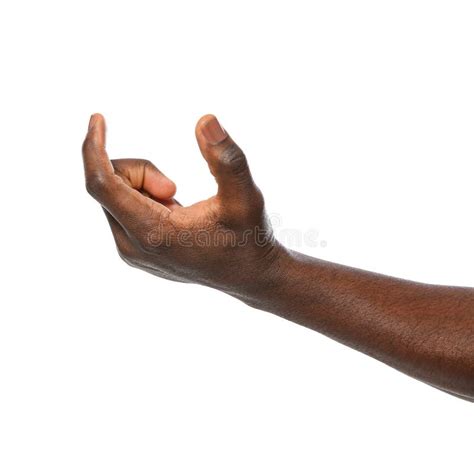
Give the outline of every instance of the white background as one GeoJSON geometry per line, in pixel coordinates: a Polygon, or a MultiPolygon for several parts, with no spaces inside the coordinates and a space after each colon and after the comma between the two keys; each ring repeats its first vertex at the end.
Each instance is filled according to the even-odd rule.
{"type": "Polygon", "coordinates": [[[0,11],[1,80],[0,91],[0,131],[2,223],[0,334],[0,458],[199,458],[472,457],[473,405],[442,393],[309,330],[252,309],[220,293],[192,285],[173,284],[132,269],[119,260],[103,213],[84,190],[80,148],[90,114],[100,110],[108,119],[110,156],[147,157],[178,183],[178,198],[186,205],[215,193],[215,184],[194,142],[194,124],[202,114],[213,112],[246,152],[256,180],[265,194],[270,214],[277,214],[283,228],[316,229],[328,247],[293,247],[317,257],[424,282],[473,286],[474,232],[472,162],[474,147],[474,5],[468,1],[354,1],[230,2],[202,0],[182,2],[24,1],[2,1],[0,11]]]}

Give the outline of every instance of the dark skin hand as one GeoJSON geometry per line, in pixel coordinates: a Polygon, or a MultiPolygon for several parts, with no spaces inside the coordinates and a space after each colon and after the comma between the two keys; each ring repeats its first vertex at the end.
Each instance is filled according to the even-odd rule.
{"type": "Polygon", "coordinates": [[[343,266],[309,257],[285,248],[275,240],[265,214],[263,196],[252,179],[245,156],[214,116],[207,115],[200,119],[196,128],[196,137],[201,152],[218,184],[218,191],[215,196],[188,207],[181,206],[174,198],[177,186],[148,161],[139,159],[109,160],[105,147],[105,122],[102,115],[92,115],[83,148],[87,190],[102,205],[112,230],[120,256],[129,264],[166,279],[201,284],[223,291],[256,308],[270,312],[320,332],[437,388],[470,401],[474,401],[474,289],[423,284],[394,278],[343,266]]]}

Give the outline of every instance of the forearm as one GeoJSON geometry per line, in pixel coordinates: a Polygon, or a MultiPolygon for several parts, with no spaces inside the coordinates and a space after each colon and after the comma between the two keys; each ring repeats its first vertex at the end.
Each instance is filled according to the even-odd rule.
{"type": "Polygon", "coordinates": [[[148,161],[136,159],[109,160],[105,147],[105,122],[100,114],[91,117],[83,149],[87,189],[105,210],[120,256],[131,265],[166,279],[202,284],[224,291],[257,308],[271,312],[313,329],[439,388],[464,397],[474,398],[474,289],[432,286],[391,278],[326,262],[288,251],[275,243],[265,210],[263,195],[253,181],[245,155],[212,114],[202,117],[196,128],[196,136],[201,152],[217,182],[218,190],[215,196],[184,208],[173,197],[177,186],[148,161]]]}
{"type": "Polygon", "coordinates": [[[468,288],[435,286],[407,281],[334,264],[282,249],[275,260],[271,273],[262,273],[262,288],[244,294],[236,293],[232,294],[252,306],[278,315],[297,323],[315,330],[384,362],[414,377],[439,388],[467,398],[474,398],[474,289],[468,288]]]}

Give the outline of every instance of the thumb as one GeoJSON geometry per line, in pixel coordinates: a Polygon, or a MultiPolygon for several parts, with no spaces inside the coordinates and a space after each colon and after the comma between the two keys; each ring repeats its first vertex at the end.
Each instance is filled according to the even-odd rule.
{"type": "Polygon", "coordinates": [[[196,136],[198,144],[202,154],[209,166],[210,171],[217,181],[218,187],[218,196],[227,202],[236,201],[242,202],[242,198],[247,201],[254,197],[257,190],[252,178],[248,165],[247,160],[243,152],[222,127],[217,119],[214,115],[205,115],[198,122],[196,128],[196,136]]]}

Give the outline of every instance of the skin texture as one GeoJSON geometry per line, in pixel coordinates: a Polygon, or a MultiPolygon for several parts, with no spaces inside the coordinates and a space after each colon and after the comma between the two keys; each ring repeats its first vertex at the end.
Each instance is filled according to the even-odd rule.
{"type": "Polygon", "coordinates": [[[200,149],[219,188],[215,196],[188,207],[181,206],[174,198],[177,186],[148,161],[140,159],[109,160],[105,147],[105,120],[100,114],[91,117],[83,151],[87,191],[101,204],[109,223],[121,258],[129,264],[166,279],[200,284],[223,291],[253,307],[273,313],[324,334],[437,388],[469,401],[474,401],[474,289],[468,288],[428,285],[394,278],[347,267],[309,257],[286,249],[275,240],[265,213],[263,196],[253,181],[245,155],[212,115],[202,116],[196,127],[196,137],[200,149]]]}

